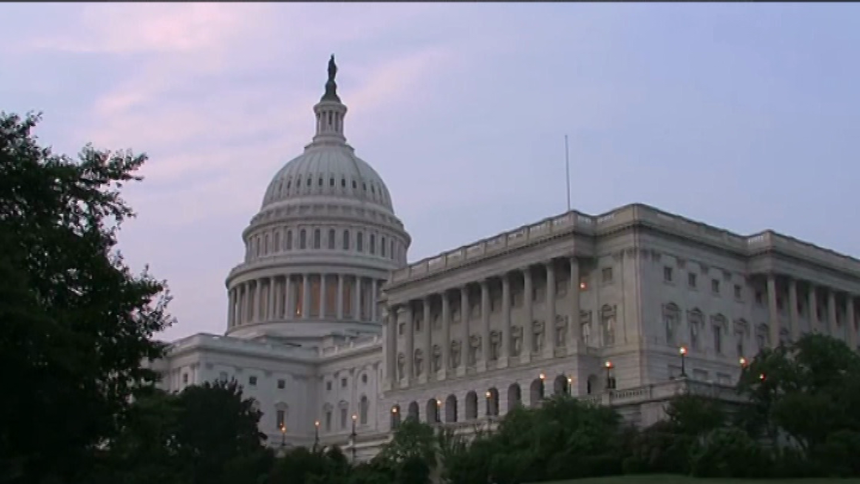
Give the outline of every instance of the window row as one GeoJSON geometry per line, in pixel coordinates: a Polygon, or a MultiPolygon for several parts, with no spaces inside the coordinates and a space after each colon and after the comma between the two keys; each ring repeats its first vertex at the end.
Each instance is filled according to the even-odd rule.
{"type": "Polygon", "coordinates": [[[283,236],[280,230],[254,236],[248,247],[248,256],[259,257],[283,251],[317,249],[354,251],[396,260],[402,247],[392,238],[374,233],[367,234],[363,231],[345,229],[341,231],[334,229],[303,229],[293,230],[289,229],[285,230],[283,236]]]}
{"type": "MultiPolygon", "coordinates": [[[[345,377],[340,377],[340,388],[348,388],[348,379],[345,377]]],[[[332,391],[333,387],[333,384],[332,380],[326,380],[326,391],[332,391]]],[[[361,374],[361,380],[362,384],[368,384],[368,377],[367,373],[361,374]]]]}
{"type": "Polygon", "coordinates": [[[343,194],[352,194],[359,193],[375,201],[385,204],[391,203],[386,190],[374,183],[352,178],[330,176],[326,177],[309,175],[306,177],[296,176],[295,179],[289,177],[285,180],[280,180],[275,196],[279,198],[304,194],[329,193],[334,190],[343,194]]]}
{"type": "MultiPolygon", "coordinates": [[[[250,375],[247,381],[247,385],[251,387],[256,387],[258,384],[258,377],[254,375],[250,375]]],[[[228,382],[230,378],[228,373],[224,371],[220,372],[218,380],[224,383],[228,382]]],[[[277,389],[285,389],[286,385],[286,381],[283,379],[277,379],[276,384],[277,389]]],[[[188,375],[184,373],[183,378],[183,383],[188,384],[188,375]]]]}
{"type": "MultiPolygon", "coordinates": [[[[670,303],[663,306],[663,318],[666,343],[671,346],[682,346],[691,351],[704,351],[709,347],[716,355],[725,355],[725,347],[726,339],[731,333],[735,347],[735,357],[748,357],[753,355],[747,353],[746,343],[751,333],[750,325],[742,318],[735,320],[730,329],[727,317],[719,313],[712,315],[707,321],[703,312],[697,308],[686,312],[686,334],[682,334],[682,311],[676,304],[670,303]]],[[[751,350],[755,353],[771,345],[769,328],[767,324],[761,323],[754,328],[754,339],[755,347],[751,350]]],[[[782,328],[779,333],[780,340],[777,344],[788,344],[790,340],[790,331],[786,328],[782,328]]]]}
{"type": "MultiPolygon", "coordinates": [[[[427,401],[424,407],[424,422],[431,424],[450,423],[475,420],[481,417],[500,417],[501,402],[499,390],[493,386],[481,396],[475,391],[469,391],[462,402],[453,394],[447,396],[444,400],[432,398],[427,401]],[[483,406],[479,400],[484,400],[483,406]]],[[[617,388],[613,369],[610,365],[607,369],[605,378],[601,378],[596,375],[591,375],[586,379],[585,393],[590,395],[617,388]]],[[[391,408],[391,425],[393,429],[400,425],[402,418],[420,420],[421,409],[419,402],[413,401],[406,406],[406,415],[398,403],[391,408]]],[[[537,407],[546,397],[546,375],[541,374],[530,383],[528,406],[537,407]]],[[[553,395],[573,395],[573,378],[559,374],[552,382],[553,395]]],[[[506,413],[517,407],[524,405],[520,383],[512,383],[507,390],[507,398],[506,413]]]]}
{"type": "MultiPolygon", "coordinates": [[[[348,425],[354,420],[360,425],[367,425],[368,421],[370,405],[368,397],[364,395],[359,398],[358,413],[353,415],[350,419],[349,409],[349,405],[346,401],[342,401],[338,404],[337,413],[338,419],[337,424],[337,430],[343,431],[348,429],[348,425]]],[[[330,432],[335,431],[334,423],[335,409],[330,403],[323,406],[323,418],[321,424],[325,432],[330,432]]]]}

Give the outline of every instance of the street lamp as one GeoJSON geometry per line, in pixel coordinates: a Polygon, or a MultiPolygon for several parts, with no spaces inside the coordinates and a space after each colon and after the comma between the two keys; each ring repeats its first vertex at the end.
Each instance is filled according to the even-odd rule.
{"type": "Polygon", "coordinates": [[[354,465],[356,458],[356,440],[357,436],[356,431],[356,427],[357,415],[353,414],[352,417],[352,431],[350,435],[351,444],[352,448],[352,461],[354,465]]]}
{"type": "Polygon", "coordinates": [[[604,365],[606,370],[606,389],[608,390],[612,388],[611,375],[611,371],[614,366],[612,362],[608,360],[607,360],[604,365]]]}
{"type": "Polygon", "coordinates": [[[314,423],[315,429],[314,446],[314,450],[318,449],[319,441],[319,433],[320,423],[317,419],[314,423]]]}
{"type": "Polygon", "coordinates": [[[280,431],[282,435],[281,448],[284,448],[285,446],[286,424],[282,422],[280,425],[280,431]]]}
{"type": "Polygon", "coordinates": [[[739,359],[739,363],[742,368],[744,368],[746,367],[748,363],[746,359],[747,358],[741,357],[739,359]]]}
{"type": "Polygon", "coordinates": [[[544,382],[546,378],[545,374],[541,372],[538,377],[540,381],[540,400],[543,400],[545,392],[545,386],[544,382]]]}
{"type": "Polygon", "coordinates": [[[685,364],[685,360],[687,353],[687,349],[684,345],[679,348],[679,353],[681,360],[681,378],[686,377],[685,364]]]}
{"type": "Polygon", "coordinates": [[[568,395],[571,395],[572,397],[572,387],[573,379],[572,377],[568,377],[567,380],[567,385],[568,395]]]}

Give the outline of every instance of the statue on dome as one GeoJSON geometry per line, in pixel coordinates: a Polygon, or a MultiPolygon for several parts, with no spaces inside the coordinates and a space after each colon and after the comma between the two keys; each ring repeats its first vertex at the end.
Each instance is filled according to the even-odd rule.
{"type": "Polygon", "coordinates": [[[337,67],[335,61],[334,55],[332,54],[329,61],[328,66],[328,79],[327,83],[334,83],[337,72],[337,67]]]}
{"type": "Polygon", "coordinates": [[[334,56],[332,53],[328,65],[328,79],[325,85],[325,92],[321,100],[328,100],[340,102],[340,99],[336,92],[337,86],[335,79],[338,70],[335,61],[334,56]]]}

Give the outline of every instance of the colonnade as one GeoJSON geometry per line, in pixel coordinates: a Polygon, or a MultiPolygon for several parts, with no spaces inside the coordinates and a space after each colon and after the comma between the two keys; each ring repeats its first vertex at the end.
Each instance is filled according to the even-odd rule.
{"type": "Polygon", "coordinates": [[[229,290],[229,327],[258,322],[311,318],[345,320],[378,321],[377,296],[384,280],[347,274],[301,273],[297,274],[263,277],[250,280],[237,284],[229,290]]]}
{"type": "Polygon", "coordinates": [[[385,356],[386,373],[389,385],[400,380],[432,375],[443,378],[452,370],[464,375],[466,366],[484,369],[492,362],[501,367],[511,358],[518,358],[520,362],[529,362],[534,354],[554,355],[558,347],[574,348],[578,345],[580,336],[580,286],[579,263],[574,256],[563,261],[554,259],[539,264],[544,268],[546,290],[541,324],[535,324],[533,296],[535,286],[533,264],[528,266],[429,294],[420,299],[389,305],[385,356]],[[569,267],[568,294],[566,306],[558,309],[556,302],[556,283],[558,266],[563,262],[569,267]],[[491,302],[491,285],[501,288],[500,308],[501,328],[491,332],[490,316],[491,302]],[[512,323],[512,281],[522,279],[522,307],[518,325],[512,323]],[[475,296],[479,299],[480,309],[478,318],[470,318],[470,298],[475,296]],[[435,315],[441,320],[437,342],[433,342],[432,319],[435,315]],[[419,348],[415,348],[416,319],[422,321],[419,348]],[[452,308],[452,303],[458,303],[460,309],[452,308]],[[422,311],[420,318],[416,317],[418,310],[422,311]],[[402,320],[403,335],[399,334],[402,320]]]}
{"type": "Polygon", "coordinates": [[[786,328],[792,340],[797,340],[802,334],[800,326],[801,306],[805,305],[811,332],[820,332],[837,337],[841,336],[852,349],[856,349],[858,344],[855,309],[857,301],[857,295],[827,287],[819,287],[810,282],[803,282],[802,291],[798,291],[799,281],[793,278],[781,278],[771,273],[766,276],[767,298],[769,338],[773,346],[782,340],[783,329],[780,319],[780,285],[787,286],[788,300],[787,307],[789,328],[786,328]],[[826,309],[826,315],[819,316],[819,298],[823,292],[826,309]],[[801,304],[799,292],[804,292],[805,304],[801,304]],[[846,327],[844,334],[839,334],[840,323],[846,327]],[[839,311],[840,301],[843,306],[843,311],[839,311]]]}

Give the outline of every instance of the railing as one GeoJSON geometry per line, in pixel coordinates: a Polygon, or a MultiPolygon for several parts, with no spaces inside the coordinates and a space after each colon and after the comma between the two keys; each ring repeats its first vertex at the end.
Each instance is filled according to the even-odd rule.
{"type": "Polygon", "coordinates": [[[393,272],[392,280],[394,284],[416,277],[456,267],[468,262],[488,256],[505,249],[515,248],[563,233],[579,232],[589,235],[633,223],[643,223],[692,238],[728,248],[743,254],[750,254],[766,249],[774,249],[782,251],[842,270],[847,270],[860,274],[860,260],[770,231],[744,236],[662,211],[646,205],[632,204],[599,216],[592,216],[573,211],[512,230],[484,240],[416,262],[402,269],[393,272]]]}

